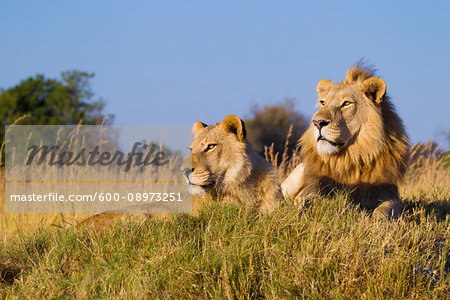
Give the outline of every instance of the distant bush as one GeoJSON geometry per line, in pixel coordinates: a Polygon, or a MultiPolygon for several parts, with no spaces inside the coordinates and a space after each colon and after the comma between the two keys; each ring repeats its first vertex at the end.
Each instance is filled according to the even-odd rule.
{"type": "Polygon", "coordinates": [[[263,107],[256,105],[252,108],[252,115],[244,120],[246,125],[248,140],[258,153],[264,156],[264,146],[270,147],[273,143],[273,153],[279,153],[278,160],[281,160],[281,153],[286,150],[289,157],[295,148],[298,140],[307,128],[309,121],[307,117],[295,110],[295,105],[293,99],[287,99],[283,102],[275,105],[267,105],[263,107]],[[286,140],[289,135],[289,141],[286,140]],[[292,125],[292,130],[289,129],[292,125]]]}
{"type": "MultiPolygon", "coordinates": [[[[91,125],[100,124],[105,117],[104,108],[105,103],[102,98],[95,98],[90,86],[90,80],[94,77],[93,73],[82,72],[74,70],[61,73],[61,79],[50,79],[40,74],[26,79],[14,86],[5,90],[0,88],[0,119],[2,124],[7,125],[12,124],[22,117],[20,124],[25,125],[61,125],[78,124],[81,120],[84,125],[91,125]]],[[[3,140],[5,132],[3,126],[0,126],[0,140],[3,140]]],[[[112,121],[112,116],[109,116],[108,121],[112,121]]]]}

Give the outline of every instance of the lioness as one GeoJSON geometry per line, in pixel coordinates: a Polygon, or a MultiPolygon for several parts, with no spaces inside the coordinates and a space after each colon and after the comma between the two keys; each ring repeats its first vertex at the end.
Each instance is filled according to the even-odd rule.
{"type": "Polygon", "coordinates": [[[191,147],[192,168],[185,168],[185,176],[188,182],[190,191],[193,195],[208,195],[226,202],[236,202],[255,212],[271,212],[278,206],[281,196],[281,192],[278,175],[272,166],[252,148],[246,139],[246,132],[244,122],[235,115],[229,115],[219,124],[208,126],[198,121],[193,126],[194,138],[191,147]]]}
{"type": "Polygon", "coordinates": [[[284,195],[291,198],[315,195],[327,195],[335,189],[343,189],[351,192],[351,197],[367,209],[374,209],[374,215],[397,218],[401,212],[401,204],[397,185],[402,179],[407,168],[408,146],[408,139],[402,123],[386,93],[386,83],[381,79],[373,76],[373,70],[358,64],[348,70],[345,80],[336,84],[326,79],[321,80],[317,86],[319,109],[312,119],[311,125],[300,140],[301,150],[300,154],[302,162],[285,180],[282,185],[284,195]]]}
{"type": "MultiPolygon", "coordinates": [[[[182,169],[188,182],[190,191],[193,196],[192,200],[193,214],[197,214],[206,200],[207,196],[220,199],[225,202],[235,202],[242,204],[253,212],[271,212],[277,207],[281,199],[281,189],[278,175],[271,165],[263,158],[255,152],[245,138],[246,133],[244,123],[236,115],[229,115],[219,124],[208,126],[198,121],[193,126],[194,139],[191,146],[191,152],[184,160],[182,169]]],[[[148,216],[165,217],[169,214],[142,213],[138,214],[107,212],[105,213],[97,214],[84,220],[77,225],[78,229],[89,226],[99,229],[106,228],[118,218],[129,216],[136,220],[143,220],[148,216]]]]}

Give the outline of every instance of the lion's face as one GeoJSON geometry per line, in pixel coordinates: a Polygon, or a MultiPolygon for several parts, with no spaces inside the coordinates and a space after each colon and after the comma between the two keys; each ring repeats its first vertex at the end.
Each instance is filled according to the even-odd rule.
{"type": "Polygon", "coordinates": [[[317,144],[316,148],[318,153],[332,155],[338,153],[354,142],[358,137],[372,112],[379,109],[379,105],[385,93],[385,84],[383,80],[379,78],[372,77],[362,82],[343,82],[335,84],[326,79],[320,81],[317,87],[319,99],[318,105],[319,109],[312,119],[312,125],[314,129],[314,134],[317,144]]]}
{"type": "Polygon", "coordinates": [[[236,181],[244,164],[245,152],[246,145],[245,138],[245,128],[243,122],[237,117],[232,115],[225,118],[223,122],[219,124],[208,126],[198,121],[194,125],[193,129],[194,137],[191,147],[191,152],[187,160],[191,159],[192,163],[192,168],[184,169],[185,176],[189,184],[190,193],[199,195],[203,194],[214,188],[224,188],[230,182],[236,181]]]}

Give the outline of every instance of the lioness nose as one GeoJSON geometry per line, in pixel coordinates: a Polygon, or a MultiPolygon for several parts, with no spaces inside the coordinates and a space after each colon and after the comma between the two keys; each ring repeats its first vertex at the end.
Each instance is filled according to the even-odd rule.
{"type": "Polygon", "coordinates": [[[186,168],[179,170],[187,176],[194,171],[194,168],[186,168]]]}
{"type": "Polygon", "coordinates": [[[319,129],[321,129],[323,127],[327,126],[329,123],[329,121],[321,120],[314,120],[312,121],[315,126],[319,129]]]}

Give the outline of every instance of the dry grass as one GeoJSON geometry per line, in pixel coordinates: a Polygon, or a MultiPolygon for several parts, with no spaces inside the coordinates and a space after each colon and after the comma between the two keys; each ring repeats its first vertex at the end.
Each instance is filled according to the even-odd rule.
{"type": "Polygon", "coordinates": [[[4,170],[0,168],[0,243],[7,243],[8,240],[15,237],[15,236],[31,234],[40,228],[46,228],[50,230],[55,229],[64,224],[76,225],[81,220],[90,215],[91,214],[78,214],[66,213],[62,214],[58,213],[47,213],[43,214],[35,213],[23,213],[5,214],[5,190],[4,192],[5,183],[4,170]]]}
{"type": "MultiPolygon", "coordinates": [[[[25,234],[28,232],[32,232],[40,228],[50,228],[51,225],[64,223],[68,221],[76,222],[75,220],[85,217],[85,215],[63,214],[5,214],[5,182],[4,169],[2,165],[2,156],[6,141],[4,139],[0,145],[0,243],[7,243],[8,237],[12,237],[21,234],[25,234]]],[[[15,121],[9,125],[15,125],[30,117],[30,115],[23,115],[15,120],[15,121]]]]}
{"type": "Polygon", "coordinates": [[[450,178],[449,174],[450,164],[450,150],[440,152],[438,146],[431,142],[426,145],[420,144],[413,145],[410,150],[410,165],[404,182],[401,187],[401,192],[403,197],[408,197],[422,193],[426,193],[436,189],[441,190],[442,193],[448,197],[450,194],[450,178]]]}

